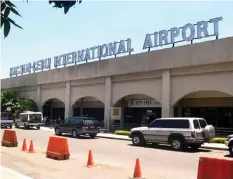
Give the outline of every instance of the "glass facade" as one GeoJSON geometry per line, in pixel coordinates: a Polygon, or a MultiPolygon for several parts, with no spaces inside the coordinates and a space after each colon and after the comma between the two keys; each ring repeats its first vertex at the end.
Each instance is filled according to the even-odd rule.
{"type": "Polygon", "coordinates": [[[73,108],[73,116],[84,116],[93,117],[100,121],[102,121],[104,118],[104,108],[84,108],[86,107],[82,108],[82,115],[81,112],[81,108],[73,108]]]}
{"type": "MultiPolygon", "coordinates": [[[[184,107],[186,108],[182,108],[182,116],[185,117],[200,117],[205,118],[208,123],[213,125],[216,127],[229,128],[233,128],[233,107],[184,107]]],[[[176,117],[178,117],[178,108],[175,108],[174,115],[176,117]]]]}
{"type": "Polygon", "coordinates": [[[155,118],[160,118],[161,116],[161,107],[143,108],[130,108],[126,107],[125,109],[124,107],[124,123],[129,123],[140,124],[146,119],[143,119],[149,115],[146,114],[150,113],[153,114],[155,118]]]}

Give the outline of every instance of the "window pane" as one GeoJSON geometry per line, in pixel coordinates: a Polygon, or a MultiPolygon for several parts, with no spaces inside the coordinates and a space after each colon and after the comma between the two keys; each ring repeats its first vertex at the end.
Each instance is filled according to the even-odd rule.
{"type": "Polygon", "coordinates": [[[157,122],[159,121],[156,120],[154,121],[150,124],[150,127],[157,127],[157,122]]]}
{"type": "Polygon", "coordinates": [[[200,128],[199,125],[198,121],[196,120],[193,121],[194,127],[195,129],[199,129],[200,128]]]}
{"type": "Polygon", "coordinates": [[[181,128],[186,129],[190,127],[189,122],[189,120],[174,120],[173,122],[173,126],[176,128],[181,128]]]}
{"type": "Polygon", "coordinates": [[[64,124],[68,124],[68,123],[70,119],[71,118],[67,118],[64,120],[64,124]]]}
{"type": "Polygon", "coordinates": [[[82,123],[83,120],[79,118],[76,118],[76,124],[82,124],[83,122],[82,123]]]}
{"type": "Polygon", "coordinates": [[[35,121],[40,121],[41,119],[41,114],[29,114],[30,120],[35,121]]]}
{"type": "Polygon", "coordinates": [[[201,128],[205,128],[207,125],[206,121],[202,119],[199,120],[199,121],[201,128]]]}
{"type": "Polygon", "coordinates": [[[184,128],[186,129],[190,127],[189,122],[189,120],[167,120],[163,119],[165,120],[156,120],[152,123],[150,127],[165,128],[184,128]]]}
{"type": "Polygon", "coordinates": [[[169,120],[155,120],[150,126],[150,127],[163,128],[167,128],[169,124],[168,121],[169,120]]]}
{"type": "Polygon", "coordinates": [[[76,121],[75,118],[70,118],[69,122],[67,123],[71,124],[75,124],[76,121]]]}
{"type": "Polygon", "coordinates": [[[83,119],[84,124],[94,125],[98,125],[100,122],[97,120],[93,118],[94,119],[83,119]]]}

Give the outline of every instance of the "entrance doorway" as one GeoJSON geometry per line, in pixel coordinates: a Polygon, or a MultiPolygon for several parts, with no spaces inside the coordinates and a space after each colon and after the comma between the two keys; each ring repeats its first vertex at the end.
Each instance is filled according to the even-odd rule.
{"type": "Polygon", "coordinates": [[[140,94],[134,94],[126,96],[116,103],[114,107],[121,107],[123,111],[122,114],[122,124],[123,128],[129,128],[141,126],[144,126],[151,122],[156,118],[160,118],[161,116],[161,105],[159,102],[152,98],[146,95],[140,94]]]}
{"type": "Polygon", "coordinates": [[[217,131],[219,129],[225,128],[227,130],[232,129],[233,132],[233,98],[231,95],[224,93],[216,91],[201,91],[197,92],[191,93],[185,96],[175,105],[174,112],[174,116],[177,117],[183,116],[184,117],[201,117],[206,119],[207,123],[212,125],[216,127],[217,131]]]}
{"type": "Polygon", "coordinates": [[[64,119],[65,115],[65,105],[61,100],[54,98],[52,99],[47,100],[45,104],[43,106],[43,116],[47,118],[52,121],[56,121],[59,118],[64,119]]]}
{"type": "Polygon", "coordinates": [[[93,117],[100,121],[103,121],[104,117],[104,103],[99,100],[93,97],[84,97],[76,101],[73,105],[73,116],[84,116],[93,117]]]}

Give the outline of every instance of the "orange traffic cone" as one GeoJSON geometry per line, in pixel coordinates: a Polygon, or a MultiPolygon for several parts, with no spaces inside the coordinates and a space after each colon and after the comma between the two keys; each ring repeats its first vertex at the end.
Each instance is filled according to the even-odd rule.
{"type": "Polygon", "coordinates": [[[89,150],[88,158],[87,165],[86,167],[91,168],[89,167],[94,167],[94,163],[93,159],[92,152],[93,151],[89,150]]]}
{"type": "Polygon", "coordinates": [[[22,151],[27,151],[27,146],[25,137],[23,141],[22,151]]]}
{"type": "Polygon", "coordinates": [[[30,142],[29,151],[27,152],[32,153],[34,152],[34,147],[32,139],[30,142]]]}
{"type": "Polygon", "coordinates": [[[141,172],[140,162],[138,158],[137,157],[136,162],[134,172],[133,178],[136,179],[142,179],[143,178],[141,172]]]}

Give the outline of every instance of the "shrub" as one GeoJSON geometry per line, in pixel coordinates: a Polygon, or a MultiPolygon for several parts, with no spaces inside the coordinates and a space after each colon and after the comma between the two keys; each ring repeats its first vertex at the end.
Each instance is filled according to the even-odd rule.
{"type": "Polygon", "coordinates": [[[217,138],[213,138],[210,142],[211,143],[220,143],[224,144],[224,143],[227,139],[228,138],[219,137],[215,137],[217,138]]]}
{"type": "Polygon", "coordinates": [[[119,135],[129,135],[131,133],[127,130],[116,130],[115,129],[114,134],[119,135]]]}

